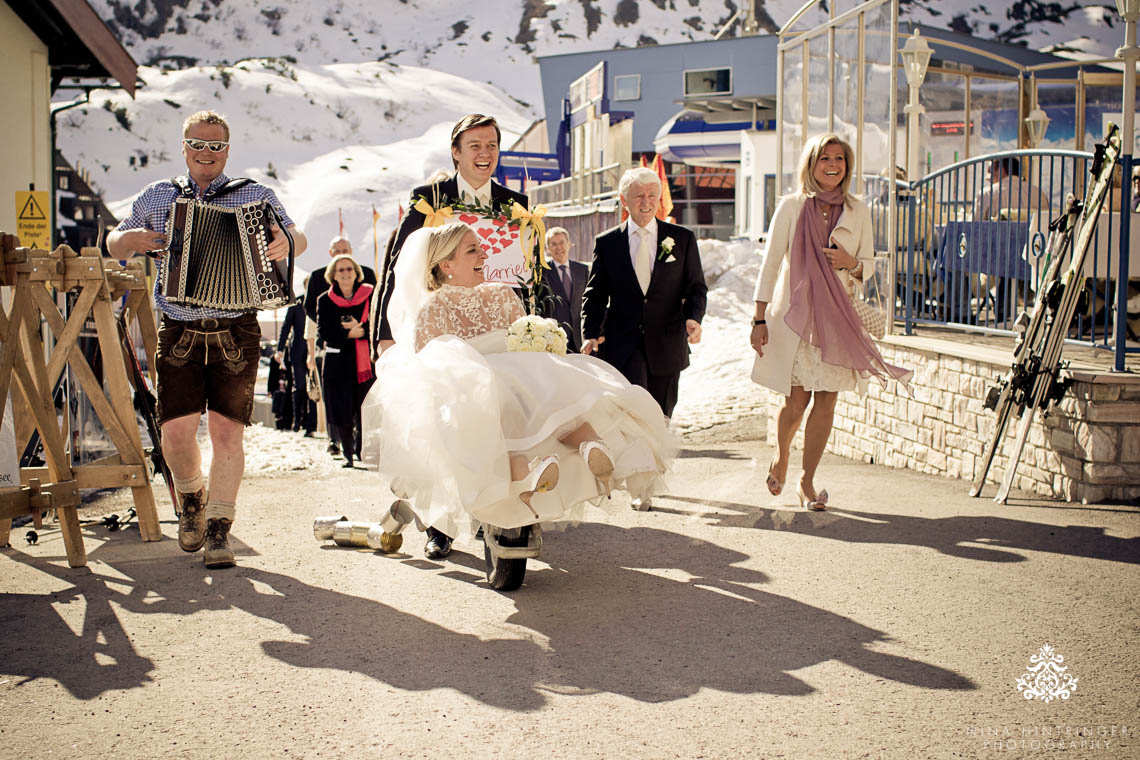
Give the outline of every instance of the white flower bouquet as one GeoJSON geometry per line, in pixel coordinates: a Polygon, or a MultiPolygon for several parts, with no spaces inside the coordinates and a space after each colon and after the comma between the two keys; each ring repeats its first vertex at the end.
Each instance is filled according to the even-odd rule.
{"type": "Polygon", "coordinates": [[[567,351],[567,336],[555,320],[532,315],[528,315],[519,318],[510,325],[507,331],[506,341],[508,351],[517,352],[547,352],[559,355],[565,355],[567,351]]]}

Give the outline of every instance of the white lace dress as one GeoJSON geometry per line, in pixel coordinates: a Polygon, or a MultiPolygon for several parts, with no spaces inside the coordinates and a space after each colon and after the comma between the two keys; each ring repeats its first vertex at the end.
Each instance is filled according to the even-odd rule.
{"type": "Polygon", "coordinates": [[[415,330],[415,353],[403,345],[384,353],[377,365],[378,379],[364,405],[367,449],[377,451],[379,473],[391,481],[393,489],[409,495],[419,519],[453,537],[464,537],[479,522],[508,528],[540,522],[547,524],[581,520],[587,503],[609,504],[579,454],[558,439],[588,421],[609,448],[615,461],[615,487],[640,497],[655,491],[675,448],[658,405],[644,389],[632,385],[608,364],[589,356],[506,351],[506,328],[525,312],[510,287],[485,283],[474,288],[445,286],[433,292],[419,313],[415,330]],[[533,512],[510,491],[509,455],[515,453],[530,457],[558,454],[561,475],[556,489],[532,498],[533,512]]]}
{"type": "Polygon", "coordinates": [[[800,386],[809,391],[833,391],[840,392],[857,390],[857,377],[855,372],[849,368],[827,363],[822,360],[821,349],[806,340],[800,340],[794,356],[791,374],[791,386],[800,386]]]}

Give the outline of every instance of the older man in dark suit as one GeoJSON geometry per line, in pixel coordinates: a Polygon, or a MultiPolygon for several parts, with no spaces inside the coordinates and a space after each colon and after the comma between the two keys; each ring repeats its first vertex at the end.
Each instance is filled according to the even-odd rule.
{"type": "MultiPolygon", "coordinates": [[[[632,383],[645,387],[660,405],[665,416],[670,416],[676,403],[680,372],[689,365],[689,344],[699,343],[706,306],[707,290],[695,237],[689,229],[655,219],[661,196],[661,185],[656,173],[643,167],[627,171],[620,180],[619,194],[630,219],[596,237],[593,262],[583,298],[583,345],[580,352],[587,354],[598,351],[600,357],[617,368],[632,383]]],[[[648,508],[646,503],[634,508],[648,508]]]]}
{"type": "Polygon", "coordinates": [[[544,280],[549,286],[555,298],[541,307],[542,315],[557,320],[568,336],[568,350],[577,352],[582,344],[581,313],[582,297],[589,273],[589,268],[586,264],[570,259],[571,244],[567,230],[561,227],[550,227],[546,235],[546,248],[551,260],[551,271],[544,273],[544,280]]]}

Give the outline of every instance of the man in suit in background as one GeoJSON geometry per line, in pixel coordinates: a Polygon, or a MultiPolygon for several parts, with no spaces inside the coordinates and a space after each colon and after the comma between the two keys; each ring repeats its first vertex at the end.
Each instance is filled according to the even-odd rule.
{"type": "MultiPolygon", "coordinates": [[[[308,348],[307,357],[307,368],[317,370],[319,377],[323,377],[323,367],[318,366],[317,351],[317,326],[316,322],[317,300],[331,287],[325,276],[325,269],[321,268],[314,271],[307,284],[304,301],[304,308],[306,316],[305,335],[308,348]]],[[[330,240],[329,249],[330,260],[339,255],[353,255],[351,242],[341,235],[330,240]]],[[[339,443],[330,427],[329,432],[330,440],[327,452],[335,457],[340,454],[339,443]]],[[[365,283],[375,286],[377,282],[376,272],[369,267],[361,265],[365,283]]],[[[358,448],[361,442],[359,417],[355,422],[356,434],[355,441],[358,448]]],[[[326,394],[322,393],[322,402],[325,406],[327,419],[328,400],[326,394]]],[[[358,459],[361,453],[356,450],[355,454],[358,459]]]]}
{"type": "Polygon", "coordinates": [[[552,303],[548,302],[541,310],[542,316],[552,318],[560,323],[568,336],[568,350],[578,352],[582,344],[581,314],[582,296],[590,272],[587,264],[569,259],[571,244],[568,231],[561,227],[550,227],[546,234],[546,250],[552,260],[552,269],[544,274],[544,278],[556,298],[552,303]]]}
{"type": "MultiPolygon", "coordinates": [[[[689,365],[689,345],[700,342],[701,322],[705,313],[707,290],[695,236],[689,229],[655,219],[661,196],[661,185],[656,173],[646,168],[634,168],[622,175],[618,190],[629,220],[596,236],[593,262],[583,297],[582,315],[584,343],[580,353],[589,354],[599,349],[599,357],[616,367],[632,383],[647,388],[668,418],[676,403],[680,372],[689,365]]],[[[648,509],[648,500],[633,505],[637,509],[648,509]]]]}
{"type": "MultiPolygon", "coordinates": [[[[287,308],[274,359],[285,371],[285,351],[289,352],[289,368],[293,379],[292,430],[297,431],[304,427],[304,437],[312,437],[316,427],[316,405],[309,399],[307,385],[308,346],[305,337],[306,317],[302,298],[287,308]]],[[[304,281],[306,289],[309,284],[311,277],[307,275],[304,281]]]]}
{"type": "Polygon", "coordinates": [[[390,246],[386,250],[382,274],[382,285],[374,296],[373,313],[378,315],[374,345],[383,351],[394,343],[387,317],[388,306],[393,290],[395,277],[394,266],[403,245],[409,235],[424,226],[425,216],[414,205],[423,198],[435,209],[461,202],[505,211],[509,215],[513,201],[527,208],[528,200],[525,195],[500,185],[492,179],[497,167],[502,133],[494,118],[480,114],[468,114],[454,126],[451,136],[451,152],[455,173],[445,180],[416,187],[412,190],[407,211],[390,246]]]}

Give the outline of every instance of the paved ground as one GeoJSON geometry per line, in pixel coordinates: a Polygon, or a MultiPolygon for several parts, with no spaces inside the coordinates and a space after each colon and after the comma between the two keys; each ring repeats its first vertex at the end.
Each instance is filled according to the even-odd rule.
{"type": "MultiPolygon", "coordinates": [[[[967,497],[964,483],[828,458],[819,480],[834,496],[826,514],[800,511],[792,489],[773,499],[762,486],[771,448],[753,438],[757,425],[738,424],[688,437],[669,490],[652,513],[634,513],[617,497],[612,518],[550,535],[522,590],[502,595],[485,587],[481,548],[465,544],[445,562],[424,561],[420,533],[407,535],[406,554],[391,557],[316,543],[310,529],[314,516],[342,512],[355,519],[374,519],[385,492],[372,473],[341,471],[312,483],[304,472],[251,479],[243,488],[237,526],[240,568],[211,572],[176,547],[173,516],[162,496],[165,541],[144,545],[135,530],[112,533],[94,523],[85,528],[90,566],[68,569],[57,530],[28,547],[19,528],[0,557],[0,626],[8,652],[0,671],[0,758],[838,758],[1139,757],[1140,510],[1126,505],[1073,506],[1022,497],[1006,507],[967,497]],[[1078,684],[1068,699],[1026,700],[1015,685],[1044,645],[1053,646],[1078,684]]],[[[88,514],[125,510],[124,493],[98,501],[88,514]]]]}

